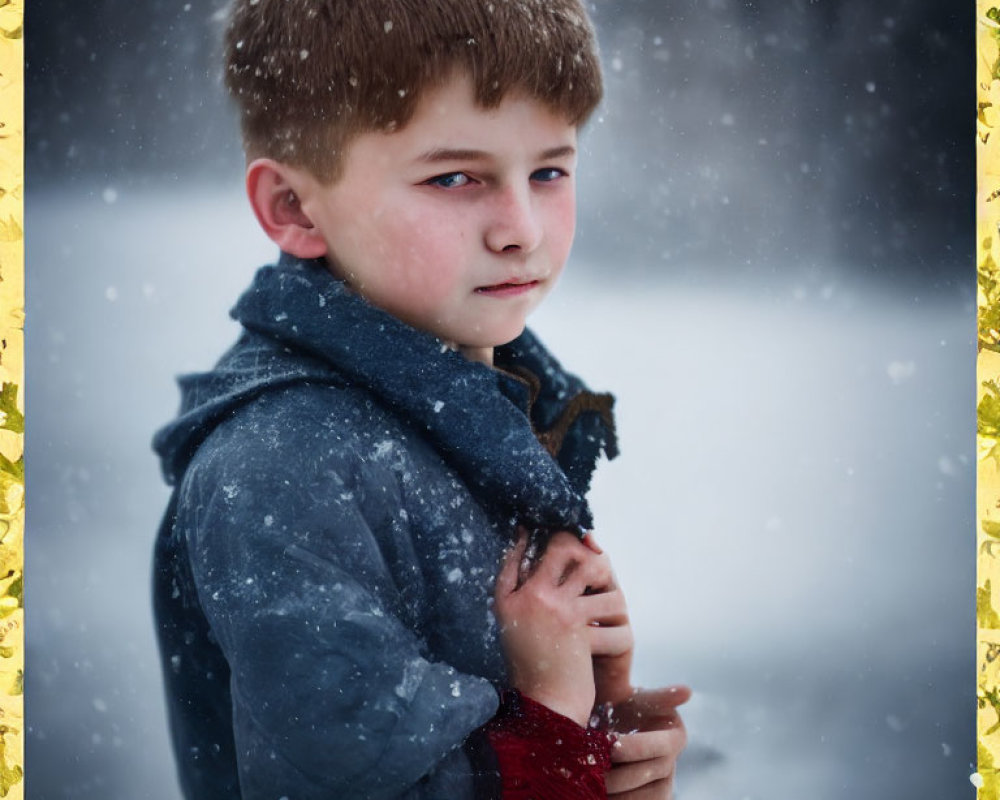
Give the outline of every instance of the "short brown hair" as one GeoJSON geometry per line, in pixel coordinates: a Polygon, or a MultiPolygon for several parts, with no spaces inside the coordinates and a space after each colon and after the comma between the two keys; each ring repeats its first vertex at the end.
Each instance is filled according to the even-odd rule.
{"type": "Polygon", "coordinates": [[[496,107],[511,89],[520,89],[577,125],[586,121],[602,97],[602,82],[594,31],[580,0],[234,0],[225,39],[226,84],[239,107],[245,148],[250,157],[266,156],[308,169],[324,182],[337,179],[342,153],[352,136],[369,131],[391,131],[407,124],[423,91],[443,81],[456,69],[464,69],[472,78],[477,102],[485,108],[496,107]]]}

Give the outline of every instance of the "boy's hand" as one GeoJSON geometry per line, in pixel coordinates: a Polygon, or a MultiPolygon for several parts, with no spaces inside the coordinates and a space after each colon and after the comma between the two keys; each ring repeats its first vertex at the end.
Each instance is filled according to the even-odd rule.
{"type": "Polygon", "coordinates": [[[499,624],[502,644],[513,686],[536,701],[586,727],[595,699],[595,690],[592,654],[596,652],[615,652],[621,648],[614,626],[603,628],[598,625],[610,625],[618,613],[614,602],[607,600],[614,580],[607,557],[584,544],[572,534],[563,531],[552,536],[541,559],[533,564],[524,563],[528,537],[523,531],[515,547],[506,556],[496,582],[494,611],[499,624]]]}
{"type": "Polygon", "coordinates": [[[606,784],[609,797],[619,800],[668,800],[672,798],[676,762],[687,741],[686,731],[676,707],[690,699],[691,691],[687,686],[672,686],[653,690],[637,690],[629,700],[613,705],[611,722],[612,727],[618,734],[618,740],[612,751],[612,768],[607,775],[606,784]]]}
{"type": "MultiPolygon", "coordinates": [[[[600,598],[604,613],[601,623],[592,633],[592,650],[597,705],[623,702],[630,698],[634,691],[630,681],[630,674],[633,654],[634,640],[624,595],[612,576],[612,583],[600,598]]],[[[597,554],[603,553],[590,533],[582,541],[597,554]]]]}

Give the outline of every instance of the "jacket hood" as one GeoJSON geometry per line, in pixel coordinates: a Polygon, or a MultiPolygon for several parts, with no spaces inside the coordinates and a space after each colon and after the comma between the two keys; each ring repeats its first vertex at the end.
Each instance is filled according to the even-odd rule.
{"type": "Polygon", "coordinates": [[[221,420],[262,393],[303,381],[361,388],[419,430],[466,483],[480,503],[526,525],[542,529],[590,529],[593,520],[584,497],[601,450],[611,459],[617,455],[611,396],[590,394],[579,379],[564,371],[530,331],[495,351],[495,369],[466,359],[431,334],[414,329],[355,294],[329,272],[323,259],[301,260],[283,253],[278,265],[261,268],[230,314],[244,327],[240,337],[212,371],[180,377],[182,401],[178,418],[158,432],[153,443],[169,485],[178,484],[199,446],[221,420]]]}

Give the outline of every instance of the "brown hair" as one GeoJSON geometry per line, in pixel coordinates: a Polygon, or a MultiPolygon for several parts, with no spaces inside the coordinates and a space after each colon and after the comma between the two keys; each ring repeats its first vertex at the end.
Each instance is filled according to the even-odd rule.
{"type": "Polygon", "coordinates": [[[392,131],[407,124],[424,89],[444,81],[455,68],[467,71],[474,84],[476,100],[485,108],[496,107],[510,90],[520,89],[577,125],[585,122],[602,97],[602,83],[594,32],[580,0],[234,0],[225,39],[226,83],[239,108],[245,149],[250,157],[266,156],[311,170],[322,182],[337,179],[342,154],[351,137],[366,131],[392,131]]]}

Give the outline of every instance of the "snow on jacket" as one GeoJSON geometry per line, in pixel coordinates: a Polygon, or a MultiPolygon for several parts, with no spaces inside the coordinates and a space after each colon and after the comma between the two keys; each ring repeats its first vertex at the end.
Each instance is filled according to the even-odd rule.
{"type": "Polygon", "coordinates": [[[506,676],[490,599],[499,563],[518,523],[543,532],[592,527],[585,496],[599,452],[616,455],[610,395],[592,395],[554,360],[529,331],[495,352],[496,369],[469,360],[363,300],[330,275],[322,260],[305,261],[283,254],[277,266],[262,268],[231,313],[244,327],[239,339],[211,372],[181,377],[182,411],[154,440],[166,479],[175,488],[158,536],[154,569],[154,600],[174,747],[186,797],[306,800],[310,798],[469,798],[485,794],[476,781],[496,779],[482,736],[469,736],[495,716],[506,676]]]}

